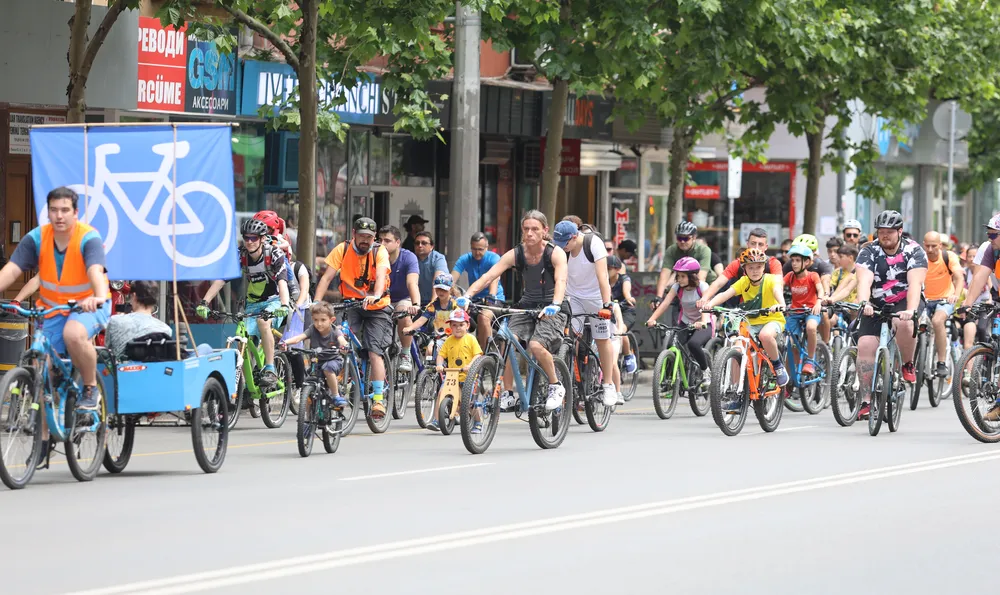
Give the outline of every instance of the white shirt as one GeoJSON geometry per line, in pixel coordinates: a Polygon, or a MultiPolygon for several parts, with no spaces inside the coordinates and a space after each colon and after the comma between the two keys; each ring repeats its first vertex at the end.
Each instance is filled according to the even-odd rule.
{"type": "MultiPolygon", "coordinates": [[[[595,264],[590,262],[587,258],[585,250],[582,248],[577,256],[568,255],[567,275],[567,296],[583,300],[595,300],[600,301],[602,298],[597,275],[595,271],[595,264]]],[[[595,262],[601,259],[607,259],[608,253],[603,243],[596,234],[591,236],[591,251],[595,262]]]]}

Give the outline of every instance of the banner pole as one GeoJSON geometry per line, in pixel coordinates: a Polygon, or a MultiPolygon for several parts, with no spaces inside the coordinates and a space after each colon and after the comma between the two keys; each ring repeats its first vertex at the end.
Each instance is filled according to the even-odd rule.
{"type": "Polygon", "coordinates": [[[229,127],[239,127],[240,122],[179,122],[175,123],[159,122],[108,122],[106,123],[68,123],[32,125],[30,128],[79,128],[81,127],[85,129],[93,127],[119,127],[142,126],[150,127],[171,125],[176,126],[229,127]]]}
{"type": "Polygon", "coordinates": [[[172,127],[173,133],[173,147],[172,186],[171,196],[172,206],[172,286],[174,298],[173,302],[175,329],[175,343],[176,355],[178,362],[181,358],[179,309],[180,301],[178,290],[177,277],[176,244],[176,199],[177,177],[177,128],[175,123],[172,127]]]}
{"type": "Polygon", "coordinates": [[[84,148],[84,187],[85,209],[85,217],[87,212],[89,212],[89,157],[88,134],[87,128],[84,128],[83,140],[84,148]]]}

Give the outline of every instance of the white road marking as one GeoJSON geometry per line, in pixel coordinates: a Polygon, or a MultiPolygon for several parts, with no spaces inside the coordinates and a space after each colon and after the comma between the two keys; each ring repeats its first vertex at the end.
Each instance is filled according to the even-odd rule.
{"type": "MultiPolygon", "coordinates": [[[[819,426],[813,425],[808,426],[788,427],[781,427],[770,433],[786,432],[802,430],[815,428],[819,426]]],[[[747,436],[758,435],[768,433],[763,431],[755,431],[741,434],[747,436]]]]}
{"type": "Polygon", "coordinates": [[[492,465],[495,463],[477,463],[475,464],[470,464],[430,468],[368,475],[340,478],[340,481],[356,481],[389,477],[401,476],[461,469],[479,467],[492,465]]]}
{"type": "Polygon", "coordinates": [[[271,580],[371,562],[422,555],[477,545],[621,522],[811,491],[997,460],[1000,453],[992,452],[949,457],[763,486],[616,508],[401,541],[270,561],[168,578],[156,579],[76,592],[70,595],[106,595],[129,594],[163,595],[195,592],[271,580]]]}

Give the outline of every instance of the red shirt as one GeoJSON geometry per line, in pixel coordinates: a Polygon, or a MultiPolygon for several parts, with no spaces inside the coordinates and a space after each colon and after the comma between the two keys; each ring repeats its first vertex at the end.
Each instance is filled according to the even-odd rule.
{"type": "Polygon", "coordinates": [[[808,272],[802,277],[797,277],[794,272],[785,276],[784,281],[785,285],[790,288],[792,299],[791,308],[811,308],[815,306],[818,300],[816,285],[822,281],[816,272],[808,272]]]}
{"type": "MultiPolygon", "coordinates": [[[[724,270],[723,275],[728,279],[733,279],[741,276],[741,264],[738,259],[732,261],[724,270]]],[[[768,260],[768,273],[774,275],[781,276],[782,272],[782,264],[775,258],[771,256],[768,260]]]]}

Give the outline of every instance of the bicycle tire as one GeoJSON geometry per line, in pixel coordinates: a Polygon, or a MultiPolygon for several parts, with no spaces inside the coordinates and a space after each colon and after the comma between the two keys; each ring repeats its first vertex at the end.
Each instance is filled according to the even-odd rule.
{"type": "Polygon", "coordinates": [[[358,371],[354,363],[349,361],[345,363],[344,381],[339,384],[339,388],[341,392],[341,396],[345,398],[347,402],[343,413],[345,420],[342,435],[347,436],[352,432],[357,422],[359,412],[362,408],[361,401],[361,389],[358,375],[358,371]]]}
{"type": "Polygon", "coordinates": [[[335,454],[339,448],[342,436],[342,430],[344,419],[341,412],[334,410],[331,403],[327,408],[327,420],[322,426],[322,438],[325,451],[329,454],[335,454]]]}
{"type": "MultiPolygon", "coordinates": [[[[767,433],[774,432],[779,427],[784,409],[781,402],[783,392],[779,391],[778,393],[770,397],[766,397],[761,394],[759,398],[753,402],[753,408],[759,424],[763,431],[767,433]]],[[[775,381],[770,368],[762,363],[758,380],[761,387],[767,386],[771,382],[775,381]]]]}
{"type": "Polygon", "coordinates": [[[281,428],[287,417],[293,388],[293,378],[290,364],[284,354],[277,354],[274,358],[275,373],[285,386],[279,397],[270,397],[262,396],[259,401],[261,417],[266,427],[273,429],[281,428]]]}
{"type": "Polygon", "coordinates": [[[630,342],[632,353],[636,358],[636,371],[631,373],[625,372],[624,361],[624,355],[619,355],[619,361],[620,383],[623,400],[629,402],[634,397],[637,390],[639,377],[639,371],[641,367],[641,359],[637,347],[637,339],[631,331],[627,333],[627,337],[630,342]]]}
{"type": "Polygon", "coordinates": [[[857,347],[849,347],[842,350],[831,370],[829,385],[829,392],[831,396],[831,407],[836,422],[843,427],[849,427],[856,421],[862,405],[862,401],[854,385],[857,380],[857,347]],[[846,413],[841,406],[847,405],[846,413]]]}
{"type": "Polygon", "coordinates": [[[383,405],[389,404],[385,407],[385,411],[381,418],[372,417],[374,401],[368,397],[371,389],[372,380],[369,378],[366,383],[366,389],[365,394],[361,396],[367,401],[366,420],[369,429],[375,434],[381,434],[387,431],[392,421],[391,409],[392,381],[394,370],[391,359],[384,355],[382,357],[386,375],[385,383],[383,386],[383,405]],[[387,393],[390,397],[387,404],[385,399],[387,393]]]}
{"type": "Polygon", "coordinates": [[[551,449],[558,448],[565,439],[568,430],[570,415],[568,404],[573,402],[572,387],[572,379],[564,361],[554,357],[555,370],[557,378],[567,392],[564,401],[563,406],[550,412],[544,411],[544,402],[546,398],[548,379],[543,379],[540,375],[536,375],[534,381],[535,386],[533,391],[534,395],[529,411],[529,425],[532,436],[538,446],[543,449],[551,449]]]}
{"type": "Polygon", "coordinates": [[[434,410],[436,399],[438,379],[437,372],[427,367],[422,371],[418,375],[414,392],[414,406],[416,418],[418,425],[421,429],[425,429],[427,425],[433,418],[436,413],[434,410]]]}
{"type": "MultiPolygon", "coordinates": [[[[822,379],[812,384],[799,389],[800,402],[807,413],[814,416],[823,410],[826,399],[825,395],[828,384],[822,379]]],[[[822,341],[817,341],[816,350],[814,359],[816,363],[816,370],[817,374],[828,374],[831,367],[832,357],[829,347],[822,341]]]]}
{"type": "Polygon", "coordinates": [[[664,350],[657,357],[653,365],[652,390],[652,398],[655,412],[660,419],[666,420],[671,418],[676,409],[677,397],[675,379],[672,374],[676,358],[676,352],[669,350],[664,350]]]}
{"type": "Polygon", "coordinates": [[[108,472],[114,474],[122,473],[130,460],[133,451],[135,430],[135,419],[131,416],[110,416],[108,424],[108,435],[107,444],[103,459],[103,465],[108,472]]]}
{"type": "Polygon", "coordinates": [[[437,413],[437,418],[439,427],[441,434],[447,436],[453,433],[455,425],[455,420],[450,416],[454,402],[452,396],[448,396],[443,399],[438,408],[437,413]]]}
{"type": "MultiPolygon", "coordinates": [[[[710,410],[710,402],[707,390],[702,389],[701,386],[688,388],[688,398],[692,411],[696,417],[704,417],[710,410]]],[[[702,374],[711,374],[710,369],[702,371],[702,374]]],[[[695,368],[698,364],[694,363],[695,368]]],[[[690,372],[687,377],[690,378],[690,372]]]]}
{"type": "Polygon", "coordinates": [[[242,367],[237,368],[237,380],[236,384],[235,397],[228,408],[228,416],[227,423],[229,430],[233,430],[237,425],[241,412],[243,402],[244,404],[246,389],[246,383],[244,373],[242,367]]]}
{"type": "Polygon", "coordinates": [[[0,479],[10,490],[23,489],[33,477],[42,447],[42,417],[45,413],[43,406],[31,407],[41,403],[40,395],[35,392],[36,383],[32,371],[23,367],[17,367],[5,374],[0,385],[0,419],[4,423],[0,430],[0,479]],[[17,416],[16,434],[13,438],[28,438],[22,442],[28,447],[26,457],[24,452],[18,453],[25,458],[23,461],[9,461],[4,459],[3,454],[11,452],[7,445],[12,437],[9,435],[14,426],[10,421],[13,415],[17,416]],[[22,470],[19,475],[13,470],[22,470]],[[8,397],[13,391],[14,397],[8,397]]]}
{"type": "Polygon", "coordinates": [[[831,361],[836,361],[845,346],[844,338],[838,333],[831,337],[830,347],[831,357],[831,361]]]}
{"type": "Polygon", "coordinates": [[[601,384],[601,371],[595,356],[592,353],[585,367],[586,379],[584,383],[589,389],[585,398],[585,411],[588,425],[593,432],[603,432],[610,422],[615,405],[606,406],[603,401],[603,392],[601,384]]]}
{"type": "Polygon", "coordinates": [[[978,441],[991,444],[1000,442],[1000,423],[986,420],[983,415],[995,402],[995,392],[998,380],[994,375],[996,365],[994,349],[991,345],[978,344],[965,351],[955,372],[956,377],[952,384],[952,398],[959,421],[968,434],[978,441]],[[965,407],[965,403],[969,403],[969,411],[965,407]]]}
{"type": "Polygon", "coordinates": [[[465,447],[472,454],[482,454],[488,449],[496,435],[500,414],[498,398],[498,362],[494,355],[485,355],[474,360],[468,372],[466,382],[462,389],[460,408],[460,429],[465,447]],[[471,434],[475,421],[473,413],[477,408],[482,418],[482,432],[478,434],[471,434]]]}
{"type": "Polygon", "coordinates": [[[703,350],[706,354],[708,360],[710,364],[715,361],[719,351],[725,343],[718,335],[713,335],[706,344],[703,350]]]}
{"type": "Polygon", "coordinates": [[[929,394],[929,404],[934,408],[938,407],[943,399],[949,395],[955,372],[955,363],[952,359],[950,353],[951,350],[949,346],[949,354],[945,361],[947,370],[946,376],[942,377],[936,375],[932,381],[934,385],[934,391],[929,394]]]}
{"type": "MultiPolygon", "coordinates": [[[[65,404],[65,419],[64,424],[66,436],[64,443],[65,454],[68,466],[74,478],[81,482],[88,482],[93,480],[102,465],[107,446],[107,419],[106,406],[107,400],[103,383],[98,383],[97,388],[100,394],[98,409],[82,412],[87,415],[97,415],[97,428],[93,432],[80,430],[76,425],[81,412],[75,410],[76,397],[72,395],[67,398],[65,404]],[[80,452],[83,442],[89,434],[93,434],[94,451],[88,458],[87,453],[80,452]]],[[[79,379],[78,374],[74,373],[75,379],[79,379]]],[[[82,387],[82,380],[77,384],[82,387]]]]}
{"type": "Polygon", "coordinates": [[[878,435],[885,417],[885,404],[884,397],[888,394],[883,388],[887,383],[891,383],[889,376],[886,348],[878,348],[876,355],[873,378],[873,385],[878,390],[872,390],[870,394],[870,412],[868,422],[869,434],[874,437],[878,435]]]}
{"type": "Polygon", "coordinates": [[[735,385],[731,384],[732,376],[738,371],[743,355],[738,348],[728,348],[719,351],[712,367],[712,379],[710,387],[710,403],[714,421],[721,431],[728,436],[734,436],[740,433],[745,424],[748,415],[749,399],[745,390],[740,393],[736,393],[738,386],[738,378],[735,385]],[[739,400],[739,405],[735,413],[723,409],[723,398],[728,396],[727,401],[732,401],[734,397],[739,400]],[[727,390],[723,391],[723,382],[726,382],[727,390]]]}
{"type": "Polygon", "coordinates": [[[890,432],[894,432],[898,431],[901,419],[901,414],[906,397],[906,384],[902,379],[902,366],[901,357],[897,348],[894,360],[891,377],[893,381],[888,389],[886,393],[886,418],[890,432]]]}
{"type": "Polygon", "coordinates": [[[227,417],[228,399],[220,382],[209,376],[203,388],[200,406],[192,411],[191,422],[192,445],[197,463],[205,473],[216,473],[221,467],[225,460],[228,444],[229,427],[225,421],[227,417]],[[214,436],[208,434],[205,430],[211,430],[214,436]]]}
{"type": "Polygon", "coordinates": [[[572,416],[577,425],[583,425],[587,424],[585,409],[586,409],[586,398],[587,392],[583,384],[585,380],[586,374],[579,369],[581,358],[574,356],[567,363],[567,368],[573,372],[574,390],[573,392],[574,396],[572,408],[572,416]]]}
{"type": "Polygon", "coordinates": [[[317,410],[318,402],[311,402],[315,388],[312,384],[307,383],[300,389],[299,394],[300,403],[298,407],[296,441],[299,454],[304,458],[311,455],[317,427],[317,410]]]}
{"type": "Polygon", "coordinates": [[[414,367],[412,364],[409,372],[398,371],[399,357],[392,359],[393,363],[394,380],[392,388],[392,413],[393,419],[397,420],[404,419],[414,379],[414,367]]]}
{"type": "MultiPolygon", "coordinates": [[[[927,374],[929,367],[929,353],[927,347],[927,335],[922,333],[918,338],[914,357],[916,380],[911,396],[909,404],[911,410],[915,410],[918,405],[920,393],[925,383],[929,385],[927,374]]],[[[928,385],[928,391],[933,389],[928,385]]]]}

